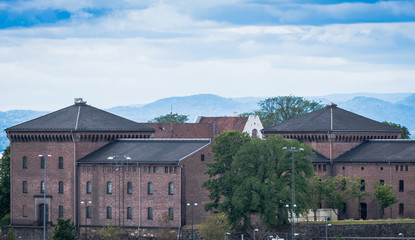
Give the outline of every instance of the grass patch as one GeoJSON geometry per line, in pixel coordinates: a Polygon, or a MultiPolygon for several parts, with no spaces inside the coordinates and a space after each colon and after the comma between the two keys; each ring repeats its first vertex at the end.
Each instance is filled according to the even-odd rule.
{"type": "MultiPolygon", "coordinates": [[[[415,219],[381,219],[379,220],[343,220],[329,221],[330,224],[335,225],[343,225],[362,224],[360,225],[367,224],[382,224],[401,223],[415,223],[415,219]]],[[[317,225],[327,223],[324,221],[320,221],[316,222],[302,222],[297,225],[302,225],[317,224],[317,225]]]]}

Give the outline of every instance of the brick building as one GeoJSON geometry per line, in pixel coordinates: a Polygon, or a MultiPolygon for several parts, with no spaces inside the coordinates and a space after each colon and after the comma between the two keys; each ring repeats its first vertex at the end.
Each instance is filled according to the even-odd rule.
{"type": "Polygon", "coordinates": [[[5,129],[11,144],[11,226],[42,226],[45,218],[48,226],[57,224],[57,217],[72,218],[78,227],[102,227],[111,223],[115,226],[133,229],[151,229],[161,225],[158,220],[163,213],[168,213],[170,227],[177,228],[192,222],[191,210],[187,203],[199,203],[193,209],[194,223],[200,223],[208,216],[203,207],[209,200],[207,191],[200,186],[209,178],[204,174],[207,170],[205,163],[213,160],[211,149],[211,143],[216,135],[225,130],[235,130],[255,132],[245,126],[251,124],[262,126],[258,118],[253,122],[247,118],[221,117],[209,122],[179,124],[137,123],[93,107],[87,104],[81,99],[76,99],[73,105],[21,124],[5,129]]]}
{"type": "MultiPolygon", "coordinates": [[[[400,140],[401,134],[400,130],[339,108],[334,103],[324,108],[268,128],[262,130],[265,137],[273,135],[281,135],[288,139],[295,139],[313,148],[316,154],[312,159],[315,170],[321,178],[338,175],[354,177],[361,177],[365,184],[365,191],[373,192],[372,184],[378,181],[382,181],[393,185],[399,199],[398,202],[385,210],[384,218],[415,218],[415,186],[413,180],[415,176],[415,140],[400,140]]],[[[360,203],[353,201],[347,202],[345,211],[339,215],[340,218],[375,219],[379,218],[379,210],[376,199],[372,197],[367,197],[360,203]],[[359,204],[362,210],[359,217],[359,204]]]]}

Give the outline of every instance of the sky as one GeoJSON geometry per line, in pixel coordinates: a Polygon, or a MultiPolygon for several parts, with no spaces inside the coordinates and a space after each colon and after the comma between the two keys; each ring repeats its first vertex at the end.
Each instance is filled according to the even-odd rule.
{"type": "Polygon", "coordinates": [[[415,1],[403,0],[390,1],[362,0],[161,0],[121,0],[113,1],[91,0],[0,0],[0,111],[15,109],[45,110],[52,111],[71,105],[74,98],[82,97],[91,105],[101,108],[149,103],[162,98],[208,93],[228,97],[262,97],[288,95],[303,96],[319,96],[331,94],[364,92],[383,93],[415,92],[415,1]]]}

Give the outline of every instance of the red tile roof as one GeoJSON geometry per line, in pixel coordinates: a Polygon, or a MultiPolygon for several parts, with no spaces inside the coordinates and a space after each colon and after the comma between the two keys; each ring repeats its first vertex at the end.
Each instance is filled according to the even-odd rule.
{"type": "Polygon", "coordinates": [[[155,129],[154,138],[213,138],[213,128],[212,124],[204,123],[203,124],[199,123],[141,123],[141,124],[155,129]]]}
{"type": "Polygon", "coordinates": [[[241,132],[243,131],[246,124],[248,120],[248,117],[201,117],[199,123],[207,124],[211,124],[215,123],[216,135],[218,135],[225,131],[233,130],[237,130],[241,132]]]}

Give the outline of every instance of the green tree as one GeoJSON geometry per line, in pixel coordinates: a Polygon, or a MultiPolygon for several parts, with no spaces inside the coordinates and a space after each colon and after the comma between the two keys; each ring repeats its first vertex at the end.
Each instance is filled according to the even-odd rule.
{"type": "Polygon", "coordinates": [[[384,209],[397,202],[398,200],[397,196],[393,190],[393,186],[389,184],[377,182],[373,184],[374,191],[374,195],[377,199],[380,210],[380,218],[383,219],[384,209]]]}
{"type": "Polygon", "coordinates": [[[114,227],[113,226],[111,222],[110,222],[108,226],[104,226],[102,233],[103,238],[106,240],[115,240],[119,239],[118,233],[118,229],[114,227]]]}
{"type": "Polygon", "coordinates": [[[224,237],[224,233],[233,231],[232,230],[232,226],[229,222],[227,217],[225,213],[219,213],[211,215],[206,219],[206,221],[200,224],[200,236],[203,238],[207,240],[212,240],[223,239],[224,237]]]}
{"type": "Polygon", "coordinates": [[[2,158],[0,160],[0,219],[10,212],[10,146],[8,146],[3,152],[2,158]]]}
{"type": "Polygon", "coordinates": [[[59,218],[58,221],[58,223],[54,230],[53,237],[52,239],[55,240],[77,240],[78,238],[76,228],[74,224],[71,220],[72,219],[65,219],[59,218]]]}
{"type": "Polygon", "coordinates": [[[391,122],[383,121],[382,123],[386,124],[390,126],[401,130],[402,131],[401,135],[401,139],[409,139],[411,134],[410,134],[409,130],[404,126],[400,126],[402,125],[391,122]]]}
{"type": "Polygon", "coordinates": [[[314,221],[317,221],[317,210],[320,209],[322,204],[324,200],[327,189],[325,184],[320,178],[317,174],[315,174],[312,179],[310,183],[311,183],[311,188],[310,186],[311,193],[310,197],[312,198],[310,209],[314,210],[313,211],[314,217],[314,221]]]}
{"type": "Polygon", "coordinates": [[[175,238],[177,234],[173,227],[172,229],[171,223],[172,223],[169,215],[168,212],[163,212],[162,214],[157,220],[159,227],[159,228],[156,235],[157,239],[164,240],[170,240],[175,238]]]}
{"type": "Polygon", "coordinates": [[[372,195],[367,191],[366,190],[366,185],[365,181],[362,180],[362,177],[353,177],[355,178],[349,180],[348,182],[348,186],[350,194],[351,199],[356,199],[358,202],[358,213],[360,217],[361,215],[361,210],[360,203],[362,203],[365,199],[365,197],[372,195]]]}
{"type": "MultiPolygon", "coordinates": [[[[323,181],[326,187],[326,192],[324,202],[327,207],[335,210],[342,211],[345,209],[345,205],[346,201],[352,199],[353,197],[350,186],[351,178],[339,175],[334,177],[329,177],[323,181]]],[[[335,211],[336,215],[339,213],[335,211]]]]}
{"type": "Polygon", "coordinates": [[[206,164],[208,168],[207,174],[209,175],[210,179],[202,185],[205,188],[210,192],[209,197],[213,202],[206,204],[204,209],[207,211],[215,208],[227,213],[231,205],[230,198],[233,193],[233,188],[235,181],[232,171],[232,166],[234,158],[237,152],[243,144],[251,140],[251,139],[247,133],[243,133],[234,130],[225,132],[215,138],[215,142],[212,146],[212,151],[214,154],[214,162],[206,164]],[[222,202],[220,201],[223,196],[225,198],[222,202]]]}
{"type": "Polygon", "coordinates": [[[176,113],[168,113],[170,114],[163,115],[155,118],[149,121],[149,122],[156,123],[184,123],[188,121],[188,115],[183,115],[176,113]]]}
{"type": "Polygon", "coordinates": [[[280,96],[266,99],[259,102],[260,109],[252,113],[259,115],[259,116],[264,127],[265,128],[278,124],[282,122],[305,114],[322,108],[324,106],[317,102],[308,100],[303,97],[298,97],[290,95],[291,96],[280,96]]]}

